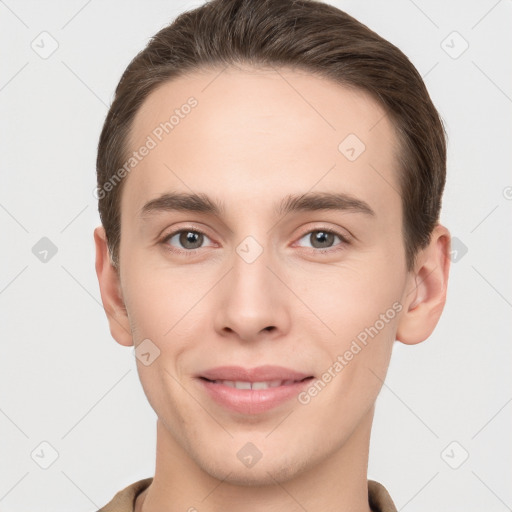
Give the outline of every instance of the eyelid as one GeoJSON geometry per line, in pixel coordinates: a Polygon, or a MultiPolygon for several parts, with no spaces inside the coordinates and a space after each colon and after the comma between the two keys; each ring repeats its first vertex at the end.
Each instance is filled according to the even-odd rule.
{"type": "Polygon", "coordinates": [[[207,233],[207,230],[202,228],[199,224],[196,224],[192,222],[183,226],[176,227],[175,225],[169,227],[169,226],[162,230],[158,236],[157,234],[157,239],[161,240],[166,239],[170,236],[172,236],[180,232],[185,231],[192,231],[200,233],[211,238],[207,233]]]}
{"type": "Polygon", "coordinates": [[[356,239],[347,229],[336,228],[324,225],[316,225],[314,226],[309,226],[308,228],[304,229],[300,238],[309,233],[316,231],[322,231],[332,233],[349,242],[356,239]]]}

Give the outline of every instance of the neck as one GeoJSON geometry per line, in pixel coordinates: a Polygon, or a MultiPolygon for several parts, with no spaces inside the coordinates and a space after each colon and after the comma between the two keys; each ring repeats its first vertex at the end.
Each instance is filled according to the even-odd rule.
{"type": "Polygon", "coordinates": [[[135,512],[155,512],[163,510],[170,512],[184,511],[217,512],[240,509],[246,512],[285,510],[289,512],[315,512],[338,511],[371,512],[368,501],[367,467],[370,436],[374,410],[373,406],[345,443],[320,463],[303,471],[284,481],[274,479],[272,484],[244,486],[229,482],[229,475],[223,480],[214,478],[196,464],[175,440],[160,420],[157,421],[157,453],[155,475],[151,484],[136,500],[135,512]]]}

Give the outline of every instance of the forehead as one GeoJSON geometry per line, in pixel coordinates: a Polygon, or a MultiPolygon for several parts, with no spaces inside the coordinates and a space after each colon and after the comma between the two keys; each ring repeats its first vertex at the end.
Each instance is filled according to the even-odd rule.
{"type": "Polygon", "coordinates": [[[347,87],[304,71],[285,69],[237,69],[227,68],[196,71],[164,83],[149,95],[135,116],[129,139],[130,152],[137,152],[145,146],[149,148],[129,173],[121,202],[135,214],[146,201],[170,190],[189,192],[211,193],[219,198],[234,197],[247,205],[268,196],[270,205],[284,193],[299,193],[311,190],[338,190],[362,197],[373,204],[376,210],[389,206],[389,200],[399,203],[396,153],[398,149],[393,126],[380,105],[362,90],[347,87]]]}

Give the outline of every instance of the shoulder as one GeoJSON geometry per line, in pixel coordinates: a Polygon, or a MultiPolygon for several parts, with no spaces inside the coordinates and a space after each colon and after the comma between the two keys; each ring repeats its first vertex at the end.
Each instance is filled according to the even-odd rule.
{"type": "Polygon", "coordinates": [[[374,480],[368,480],[368,491],[369,503],[370,507],[373,512],[397,512],[397,509],[390,495],[385,487],[380,483],[374,480]]]}
{"type": "Polygon", "coordinates": [[[142,492],[151,484],[153,477],[149,477],[135,482],[129,485],[115,494],[111,501],[97,511],[99,512],[133,512],[136,497],[142,492]]]}

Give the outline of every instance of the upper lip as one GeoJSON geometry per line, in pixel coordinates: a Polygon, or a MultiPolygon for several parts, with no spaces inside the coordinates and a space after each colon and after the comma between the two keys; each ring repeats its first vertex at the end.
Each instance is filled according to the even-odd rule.
{"type": "Polygon", "coordinates": [[[246,368],[239,366],[225,366],[208,369],[198,376],[213,381],[218,380],[233,381],[256,382],[261,382],[279,380],[287,380],[300,381],[312,375],[296,371],[285,367],[268,365],[251,368],[246,368]]]}

